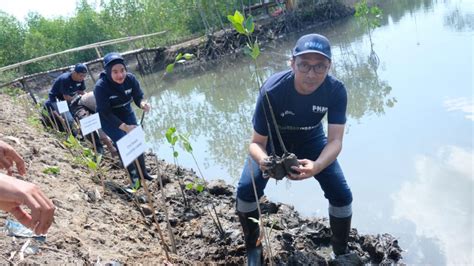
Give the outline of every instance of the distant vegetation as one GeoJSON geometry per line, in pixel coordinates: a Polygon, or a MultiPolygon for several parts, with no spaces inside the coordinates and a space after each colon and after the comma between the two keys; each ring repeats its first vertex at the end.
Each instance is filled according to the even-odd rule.
{"type": "MultiPolygon", "coordinates": [[[[123,37],[139,35],[167,30],[167,34],[132,43],[106,47],[101,50],[101,54],[114,50],[124,50],[165,45],[183,39],[213,31],[224,27],[226,16],[236,10],[241,10],[243,5],[260,3],[259,0],[119,0],[98,1],[100,6],[91,6],[87,0],[78,0],[76,5],[75,14],[71,17],[46,18],[37,13],[29,13],[24,22],[10,15],[0,11],[0,67],[9,65],[37,57],[101,41],[123,37]]],[[[54,59],[28,65],[22,72],[31,73],[43,70],[89,60],[97,58],[97,53],[92,49],[84,52],[68,54],[54,59]]]]}

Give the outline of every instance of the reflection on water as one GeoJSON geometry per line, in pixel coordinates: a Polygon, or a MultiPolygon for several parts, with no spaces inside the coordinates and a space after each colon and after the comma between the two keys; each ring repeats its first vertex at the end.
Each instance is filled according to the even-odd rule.
{"type": "Polygon", "coordinates": [[[469,120],[474,121],[474,106],[473,99],[468,99],[464,97],[460,97],[462,98],[450,99],[445,100],[443,104],[447,111],[460,111],[464,113],[465,113],[465,118],[469,120]]]}
{"type": "MultiPolygon", "coordinates": [[[[473,261],[473,189],[474,185],[473,166],[474,155],[473,151],[453,146],[447,146],[440,149],[436,155],[432,156],[420,155],[415,159],[416,169],[416,177],[410,181],[404,182],[400,191],[393,195],[394,207],[394,217],[398,219],[405,219],[414,223],[416,227],[416,235],[425,237],[437,239],[444,255],[449,258],[449,264],[458,265],[470,265],[473,261]]],[[[411,247],[404,247],[410,250],[411,247]]]]}
{"type": "Polygon", "coordinates": [[[468,13],[466,13],[470,11],[462,10],[459,8],[461,7],[456,7],[449,12],[445,15],[444,20],[445,25],[451,27],[457,31],[466,31],[470,30],[470,31],[474,30],[474,10],[472,10],[468,13]]]}
{"type": "MultiPolygon", "coordinates": [[[[207,142],[201,147],[206,149],[202,159],[206,167],[218,165],[224,169],[224,173],[215,175],[221,178],[234,180],[239,177],[243,160],[246,154],[247,145],[251,132],[251,119],[257,94],[255,80],[252,76],[253,70],[247,60],[239,60],[238,62],[218,66],[196,74],[191,77],[180,73],[175,73],[172,81],[164,81],[159,84],[160,89],[154,88],[151,103],[157,107],[147,120],[147,133],[153,135],[153,142],[164,144],[164,133],[168,127],[175,126],[180,132],[190,132],[192,144],[199,140],[207,142]]],[[[333,73],[347,84],[349,97],[348,116],[358,119],[367,114],[373,113],[382,114],[387,106],[393,106],[395,101],[393,97],[389,97],[391,87],[384,81],[379,80],[377,74],[367,61],[367,57],[357,56],[348,52],[348,56],[343,58],[337,58],[334,64],[333,73]]],[[[264,79],[273,73],[287,68],[288,57],[284,56],[276,57],[271,55],[279,52],[270,48],[267,54],[262,57],[264,79]]],[[[280,46],[280,55],[289,51],[295,40],[291,39],[286,41],[288,49],[280,46]]],[[[145,88],[150,81],[144,80],[145,88]]]]}

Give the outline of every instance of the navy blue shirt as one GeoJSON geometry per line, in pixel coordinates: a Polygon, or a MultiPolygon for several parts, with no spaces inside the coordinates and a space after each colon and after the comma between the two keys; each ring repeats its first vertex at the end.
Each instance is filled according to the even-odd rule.
{"type": "Polygon", "coordinates": [[[303,95],[298,93],[294,86],[294,73],[290,70],[277,73],[268,78],[262,87],[257,102],[253,119],[254,130],[259,134],[264,136],[268,136],[268,129],[267,122],[262,105],[264,103],[269,124],[272,131],[273,142],[278,143],[276,136],[270,112],[268,108],[268,103],[264,92],[267,92],[281,134],[284,141],[285,145],[297,145],[309,142],[323,134],[321,123],[322,118],[327,114],[329,124],[345,124],[346,120],[347,96],[346,89],[342,82],[329,75],[325,79],[319,88],[309,95],[303,95]]]}
{"type": "Polygon", "coordinates": [[[139,83],[135,76],[128,72],[123,84],[118,84],[108,79],[104,71],[102,72],[99,79],[96,84],[94,89],[94,93],[96,100],[97,108],[96,110],[99,114],[101,118],[115,127],[119,127],[125,119],[125,116],[134,115],[133,111],[130,104],[132,99],[138,107],[139,107],[144,95],[139,83]]]}
{"type": "Polygon", "coordinates": [[[67,72],[62,74],[55,80],[51,89],[48,95],[51,102],[61,101],[65,100],[63,96],[64,95],[74,96],[77,91],[85,91],[86,87],[84,81],[77,82],[72,79],[72,72],[67,72]]]}

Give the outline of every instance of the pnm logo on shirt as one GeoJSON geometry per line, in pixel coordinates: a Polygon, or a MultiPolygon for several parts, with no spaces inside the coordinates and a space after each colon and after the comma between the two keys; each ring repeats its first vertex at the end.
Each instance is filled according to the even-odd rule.
{"type": "Polygon", "coordinates": [[[127,95],[131,93],[132,92],[132,88],[131,88],[127,90],[125,90],[125,92],[127,95]]]}
{"type": "Polygon", "coordinates": [[[328,108],[323,106],[319,106],[313,105],[312,110],[315,113],[326,113],[328,109],[328,108]]]}

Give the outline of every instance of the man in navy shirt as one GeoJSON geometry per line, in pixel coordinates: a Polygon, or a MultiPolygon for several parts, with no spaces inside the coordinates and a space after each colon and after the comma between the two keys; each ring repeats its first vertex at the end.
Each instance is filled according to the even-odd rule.
{"type": "Polygon", "coordinates": [[[259,225],[249,218],[258,219],[257,201],[262,196],[269,177],[275,174],[274,169],[276,163],[270,163],[272,154],[282,156],[285,151],[284,147],[298,158],[298,162],[284,173],[290,180],[301,180],[313,177],[318,181],[329,203],[329,215],[332,234],[331,242],[335,255],[342,255],[348,253],[347,245],[351,222],[352,210],[352,194],[336,158],[341,151],[346,119],[347,96],[345,85],[328,74],[331,64],[331,53],[330,44],[327,38],[318,34],[307,34],[298,40],[292,54],[291,69],[273,75],[263,84],[257,102],[253,119],[253,134],[249,150],[250,157],[246,161],[237,189],[237,211],[244,233],[249,265],[257,265],[261,263],[262,249],[260,243],[259,225]],[[328,123],[327,136],[325,135],[321,121],[326,114],[328,123]],[[277,140],[276,124],[285,147],[277,140]],[[253,180],[255,181],[255,196],[253,180]],[[276,122],[272,117],[273,112],[276,122]]]}
{"type": "MultiPolygon", "coordinates": [[[[81,63],[77,63],[72,72],[67,72],[62,74],[55,80],[51,89],[48,95],[48,99],[45,105],[48,109],[53,111],[54,115],[51,114],[53,118],[60,117],[57,105],[57,101],[67,101],[69,105],[73,98],[77,94],[83,94],[86,89],[85,83],[84,81],[87,75],[87,66],[81,63]]],[[[64,113],[70,127],[72,127],[74,120],[70,112],[64,113]]]]}

